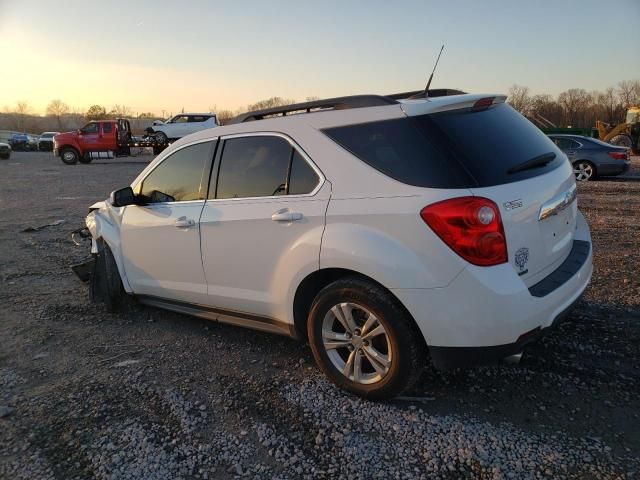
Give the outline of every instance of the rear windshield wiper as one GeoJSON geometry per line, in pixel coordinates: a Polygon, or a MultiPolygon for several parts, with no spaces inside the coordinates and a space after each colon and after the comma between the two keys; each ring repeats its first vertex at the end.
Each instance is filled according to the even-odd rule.
{"type": "Polygon", "coordinates": [[[511,168],[507,172],[508,174],[512,174],[534,168],[544,166],[548,164],[556,158],[556,154],[553,152],[549,152],[535,157],[517,165],[511,168]]]}

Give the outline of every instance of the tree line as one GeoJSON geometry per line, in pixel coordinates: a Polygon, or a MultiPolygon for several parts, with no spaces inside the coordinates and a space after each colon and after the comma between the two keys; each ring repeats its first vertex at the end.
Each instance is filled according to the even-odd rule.
{"type": "Polygon", "coordinates": [[[571,127],[588,128],[594,126],[597,119],[612,124],[624,122],[627,109],[631,106],[640,104],[640,80],[620,81],[615,87],[611,86],[603,91],[593,91],[589,92],[580,88],[569,89],[560,93],[555,97],[549,94],[539,94],[533,95],[527,86],[513,85],[509,90],[507,102],[517,110],[539,125],[541,117],[560,127],[571,127]]]}
{"type": "MultiPolygon", "coordinates": [[[[640,80],[627,80],[601,91],[589,91],[579,88],[569,89],[555,96],[548,94],[532,94],[528,86],[514,85],[509,89],[507,102],[536,123],[540,125],[540,117],[560,127],[569,126],[587,128],[594,126],[597,119],[609,123],[616,124],[624,121],[625,113],[630,105],[640,105],[640,80]]],[[[14,107],[5,107],[0,115],[0,129],[30,132],[49,130],[63,131],[67,129],[78,128],[88,120],[96,120],[122,118],[154,119],[165,118],[165,110],[160,117],[153,112],[134,113],[130,107],[117,104],[108,109],[98,104],[92,105],[85,112],[72,108],[60,99],[54,99],[47,105],[45,116],[35,115],[29,104],[24,101],[18,101],[14,107]]],[[[235,110],[224,109],[218,110],[215,105],[208,110],[217,113],[219,121],[223,124],[243,112],[269,108],[296,103],[295,99],[274,96],[235,110]]],[[[305,101],[316,101],[319,97],[307,97],[305,101]]]]}

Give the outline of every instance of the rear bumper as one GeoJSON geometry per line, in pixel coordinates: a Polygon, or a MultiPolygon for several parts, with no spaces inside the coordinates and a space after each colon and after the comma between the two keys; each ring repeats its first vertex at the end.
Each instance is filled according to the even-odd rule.
{"type": "Polygon", "coordinates": [[[602,164],[598,165],[597,170],[598,175],[605,176],[610,176],[622,174],[627,172],[630,168],[630,161],[618,161],[620,162],[602,164]]]}
{"type": "Polygon", "coordinates": [[[549,326],[544,328],[538,327],[528,332],[523,333],[515,342],[508,344],[485,347],[446,347],[430,346],[429,351],[432,363],[439,369],[446,370],[457,368],[461,368],[494,362],[512,355],[518,354],[522,352],[526,346],[545,335],[568,316],[580,299],[581,295],[564,310],[557,315],[549,326]]]}
{"type": "Polygon", "coordinates": [[[434,364],[438,367],[446,368],[484,362],[521,352],[524,346],[537,338],[550,327],[565,317],[586,289],[592,275],[592,253],[590,233],[584,218],[579,213],[575,240],[588,243],[588,250],[574,267],[570,276],[558,272],[568,267],[564,264],[548,276],[557,279],[556,287],[540,293],[533,285],[530,289],[517,274],[514,268],[508,264],[488,268],[468,266],[446,287],[434,289],[398,289],[393,291],[413,316],[422,332],[432,354],[434,364]]]}

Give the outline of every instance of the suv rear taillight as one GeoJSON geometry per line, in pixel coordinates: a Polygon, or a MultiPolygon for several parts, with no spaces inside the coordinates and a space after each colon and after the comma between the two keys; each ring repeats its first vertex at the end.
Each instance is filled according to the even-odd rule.
{"type": "Polygon", "coordinates": [[[618,160],[627,160],[628,158],[628,152],[608,152],[608,155],[612,158],[618,160]]]}
{"type": "Polygon", "coordinates": [[[464,259],[475,265],[482,266],[491,266],[507,262],[507,248],[503,225],[498,207],[493,201],[480,197],[458,197],[436,203],[423,208],[420,213],[421,217],[430,228],[453,250],[464,259]]]}

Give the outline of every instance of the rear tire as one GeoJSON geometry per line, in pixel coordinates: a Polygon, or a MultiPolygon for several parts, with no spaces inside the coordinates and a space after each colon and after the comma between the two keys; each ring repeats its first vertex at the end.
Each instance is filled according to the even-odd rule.
{"type": "Polygon", "coordinates": [[[596,169],[594,165],[590,162],[585,160],[577,160],[573,165],[573,171],[577,181],[581,182],[584,181],[594,180],[596,177],[596,169]]]}
{"type": "Polygon", "coordinates": [[[319,292],[314,301],[307,322],[309,341],[316,362],[333,383],[343,389],[365,398],[379,400],[392,398],[413,385],[422,371],[426,360],[426,350],[422,335],[413,321],[391,294],[379,285],[358,277],[349,277],[332,283],[319,292]]]}
{"type": "Polygon", "coordinates": [[[60,153],[60,157],[63,162],[68,165],[73,165],[77,163],[80,156],[76,150],[72,148],[63,148],[60,153]]]}

